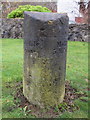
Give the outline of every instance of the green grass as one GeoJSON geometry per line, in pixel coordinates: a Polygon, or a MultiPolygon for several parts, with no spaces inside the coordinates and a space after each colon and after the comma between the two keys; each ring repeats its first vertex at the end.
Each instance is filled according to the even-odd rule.
{"type": "Polygon", "coordinates": [[[71,81],[72,86],[80,91],[80,90],[84,92],[86,92],[85,89],[86,87],[87,89],[88,82],[85,81],[88,80],[88,43],[82,42],[68,42],[68,46],[67,61],[67,70],[66,79],[71,81]]]}
{"type": "Polygon", "coordinates": [[[84,102],[79,99],[77,100],[75,100],[75,104],[79,107],[79,110],[72,112],[66,112],[59,117],[62,118],[88,118],[88,106],[87,102],[84,102]]]}
{"type": "MultiPolygon", "coordinates": [[[[13,97],[12,93],[14,92],[13,87],[17,81],[22,81],[23,79],[23,40],[21,39],[3,39],[2,42],[2,60],[3,64],[2,77],[2,84],[3,88],[2,92],[3,96],[2,103],[3,101],[3,110],[2,114],[3,118],[28,118],[33,117],[32,115],[26,116],[25,112],[21,109],[19,108],[15,108],[15,105],[13,101],[13,97]],[[8,88],[7,87],[8,85],[12,86],[8,88]],[[12,110],[9,109],[12,108],[12,110]]],[[[82,92],[87,94],[87,90],[86,90],[88,86],[88,81],[87,83],[88,77],[88,43],[82,42],[73,42],[69,41],[68,43],[67,58],[67,65],[66,80],[68,80],[70,81],[72,86],[78,90],[78,92],[82,92]]],[[[88,109],[87,102],[82,101],[79,99],[75,101],[75,105],[76,103],[78,105],[80,109],[79,110],[72,113],[66,112],[61,115],[60,118],[85,118],[89,115],[87,114],[88,109]]]]}

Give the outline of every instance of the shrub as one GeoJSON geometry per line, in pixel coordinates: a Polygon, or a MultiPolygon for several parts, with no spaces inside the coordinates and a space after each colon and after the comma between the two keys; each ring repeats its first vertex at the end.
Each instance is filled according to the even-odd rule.
{"type": "Polygon", "coordinates": [[[20,6],[16,9],[11,12],[7,15],[7,18],[23,18],[24,16],[23,12],[26,11],[31,11],[44,12],[50,12],[52,11],[48,9],[48,8],[37,5],[38,6],[26,5],[22,5],[24,6],[20,6]]]}

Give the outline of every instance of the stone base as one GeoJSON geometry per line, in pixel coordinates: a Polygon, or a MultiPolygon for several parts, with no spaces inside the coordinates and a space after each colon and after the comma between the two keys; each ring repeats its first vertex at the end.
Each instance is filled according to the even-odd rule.
{"type": "Polygon", "coordinates": [[[30,69],[27,65],[27,69],[26,67],[28,73],[26,73],[28,76],[25,75],[25,78],[29,76],[30,77],[26,79],[28,80],[24,80],[23,83],[23,92],[25,96],[28,100],[29,102],[33,104],[38,105],[41,107],[51,107],[49,106],[53,107],[56,106],[62,102],[64,97],[65,91],[65,87],[64,78],[61,79],[63,80],[58,80],[58,76],[59,77],[57,72],[57,70],[55,74],[51,73],[54,71],[52,70],[50,70],[50,64],[49,60],[45,59],[43,61],[43,59],[41,60],[36,60],[34,65],[30,69]],[[31,75],[30,76],[27,74],[31,73],[31,75]],[[45,64],[44,62],[45,60],[45,64]],[[36,62],[37,61],[39,62],[36,62]]]}

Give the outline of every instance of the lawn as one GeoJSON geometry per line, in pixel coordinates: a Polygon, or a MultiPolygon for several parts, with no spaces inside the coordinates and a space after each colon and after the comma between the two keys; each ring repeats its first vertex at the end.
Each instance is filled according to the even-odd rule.
{"type": "MultiPolygon", "coordinates": [[[[30,114],[26,115],[25,110],[26,109],[22,109],[19,107],[16,108],[15,106],[13,94],[14,94],[15,90],[14,88],[16,83],[22,81],[23,79],[23,40],[21,39],[2,39],[2,68],[3,66],[2,75],[2,113],[2,117],[5,118],[31,118],[31,117],[33,118],[34,116],[30,114]]],[[[88,43],[84,42],[78,42],[68,41],[67,60],[67,66],[66,77],[66,81],[70,81],[70,85],[74,88],[77,89],[77,94],[83,94],[87,95],[88,93],[87,89],[88,87],[88,43]]],[[[88,116],[88,106],[87,97],[82,97],[82,100],[79,98],[73,102],[78,105],[79,109],[73,112],[69,112],[67,111],[60,115],[59,117],[62,118],[87,118],[88,116]]]]}

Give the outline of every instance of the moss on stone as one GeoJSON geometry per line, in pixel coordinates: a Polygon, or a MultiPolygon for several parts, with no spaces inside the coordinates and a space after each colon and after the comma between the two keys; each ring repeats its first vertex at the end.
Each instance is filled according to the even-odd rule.
{"type": "MultiPolygon", "coordinates": [[[[29,67],[31,75],[30,84],[26,85],[27,87],[26,89],[29,89],[27,90],[25,90],[24,94],[25,94],[26,97],[27,95],[28,100],[33,103],[36,104],[40,105],[42,107],[54,106],[60,104],[62,102],[64,95],[64,84],[60,84],[60,83],[56,85],[56,84],[53,83],[54,79],[56,79],[57,78],[58,80],[58,74],[56,70],[55,74],[52,74],[51,66],[50,59],[48,58],[39,58],[35,61],[35,65],[34,63],[30,69],[29,67]]],[[[26,84],[26,82],[24,83],[26,84]]]]}

